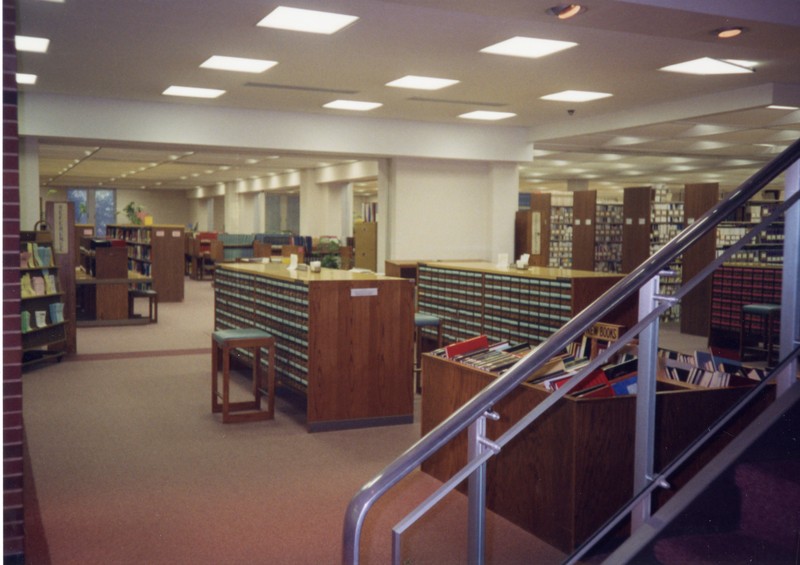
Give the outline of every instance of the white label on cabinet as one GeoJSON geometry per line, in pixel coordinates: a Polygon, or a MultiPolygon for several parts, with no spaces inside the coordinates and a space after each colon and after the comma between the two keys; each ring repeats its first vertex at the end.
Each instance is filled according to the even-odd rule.
{"type": "Polygon", "coordinates": [[[687,218],[687,223],[688,225],[692,225],[695,221],[695,218],[689,217],[691,218],[687,218]]]}
{"type": "Polygon", "coordinates": [[[626,218],[625,220],[625,224],[628,225],[632,225],[633,223],[632,218],[626,218]]]}
{"type": "Polygon", "coordinates": [[[165,231],[161,230],[157,230],[156,232],[155,230],[155,237],[164,237],[165,235],[165,231]]]}
{"type": "Polygon", "coordinates": [[[581,224],[581,220],[579,219],[575,219],[574,221],[574,225],[576,226],[580,226],[581,224]]]}
{"type": "Polygon", "coordinates": [[[175,230],[173,231],[172,232],[172,237],[174,238],[181,237],[181,233],[179,230],[175,230]]]}
{"type": "Polygon", "coordinates": [[[584,225],[589,226],[593,225],[592,224],[592,220],[590,219],[586,219],[586,224],[584,225]]]}
{"type": "Polygon", "coordinates": [[[90,237],[93,235],[92,230],[93,229],[84,229],[83,231],[83,235],[86,236],[90,237]]]}
{"type": "Polygon", "coordinates": [[[646,221],[645,218],[639,218],[638,221],[639,225],[645,225],[646,221]]]}
{"type": "Polygon", "coordinates": [[[378,296],[378,288],[354,288],[350,290],[351,297],[378,296]]]}

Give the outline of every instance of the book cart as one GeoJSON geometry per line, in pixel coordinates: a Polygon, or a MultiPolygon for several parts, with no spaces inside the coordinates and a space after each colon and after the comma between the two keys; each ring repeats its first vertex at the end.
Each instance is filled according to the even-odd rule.
{"type": "MultiPolygon", "coordinates": [[[[272,334],[276,341],[276,383],[298,394],[306,400],[307,427],[309,431],[413,422],[413,381],[412,376],[414,319],[413,284],[405,279],[328,269],[315,273],[308,270],[289,271],[286,265],[274,263],[234,263],[221,265],[215,272],[215,329],[258,328],[272,334]]],[[[252,362],[249,352],[237,350],[235,357],[246,364],[252,362]]]]}
{"type": "MultiPolygon", "coordinates": [[[[570,553],[617,511],[633,494],[633,474],[636,395],[584,398],[570,394],[503,448],[487,465],[487,507],[561,551],[570,553]]],[[[744,386],[711,389],[675,381],[658,380],[656,398],[656,438],[655,469],[661,469],[749,389],[744,386]]],[[[427,353],[423,355],[423,389],[421,413],[421,434],[426,434],[495,379],[496,374],[427,353]]],[[[500,415],[499,421],[487,420],[487,437],[498,438],[551,393],[542,384],[522,384],[492,408],[500,415]]],[[[662,504],[706,462],[772,399],[772,390],[768,389],[763,396],[741,414],[696,458],[670,479],[673,489],[657,493],[654,508],[662,504]]],[[[466,463],[467,435],[465,430],[422,464],[422,471],[445,482],[466,463]]]]}

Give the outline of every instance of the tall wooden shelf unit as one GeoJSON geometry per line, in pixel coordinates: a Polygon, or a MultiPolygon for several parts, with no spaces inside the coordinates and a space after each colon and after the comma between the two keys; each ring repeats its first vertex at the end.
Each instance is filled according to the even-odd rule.
{"type": "MultiPolygon", "coordinates": [[[[480,262],[421,262],[418,269],[418,308],[420,312],[436,315],[440,318],[444,342],[453,342],[484,334],[493,340],[507,339],[515,342],[536,344],[543,341],[620,279],[620,275],[539,267],[533,267],[527,270],[499,269],[490,263],[480,262]]],[[[609,316],[605,321],[630,327],[635,322],[636,310],[634,300],[629,300],[609,316]]],[[[434,340],[437,331],[431,328],[423,328],[423,336],[434,340]]]]}
{"type": "Polygon", "coordinates": [[[515,217],[515,259],[526,253],[530,255],[529,266],[548,266],[550,251],[551,232],[550,228],[551,220],[551,193],[530,193],[530,209],[518,210],[515,217]]]}
{"type": "Polygon", "coordinates": [[[65,305],[65,294],[62,288],[50,231],[20,231],[20,275],[22,280],[21,303],[22,365],[26,367],[51,360],[60,360],[67,352],[67,339],[68,325],[75,323],[65,305]],[[41,253],[37,253],[38,248],[47,250],[41,253]]]}
{"type": "Polygon", "coordinates": [[[597,191],[579,191],[574,193],[573,198],[572,262],[572,268],[587,271],[595,271],[595,238],[597,195],[597,191]]]}
{"type": "MultiPolygon", "coordinates": [[[[664,185],[653,186],[652,195],[653,199],[651,210],[650,255],[654,254],[681,231],[685,225],[684,212],[684,203],[681,195],[676,194],[664,185]]],[[[669,265],[670,275],[662,275],[659,281],[660,285],[659,293],[668,296],[674,295],[679,289],[682,281],[683,265],[682,258],[678,258],[669,265]]],[[[683,304],[677,304],[662,315],[662,319],[670,321],[679,319],[683,304]]]]}
{"type": "Polygon", "coordinates": [[[184,298],[184,276],[185,270],[184,247],[184,227],[179,225],[153,225],[145,226],[129,225],[107,225],[107,237],[125,241],[128,252],[128,269],[152,278],[152,288],[158,293],[159,302],[181,302],[184,298]]]}
{"type": "Polygon", "coordinates": [[[377,222],[361,222],[354,225],[354,252],[355,256],[354,261],[355,267],[373,271],[377,271],[377,250],[378,246],[377,239],[377,222]]]}
{"type": "MultiPolygon", "coordinates": [[[[215,270],[215,329],[254,327],[267,331],[276,338],[276,376],[279,384],[305,396],[308,431],[413,422],[413,381],[412,377],[414,294],[413,284],[405,279],[327,269],[317,273],[287,270],[284,264],[222,264],[215,270]]],[[[236,352],[245,363],[252,363],[252,355],[243,350],[236,352]]],[[[261,362],[267,363],[265,354],[261,362]]]]}
{"type": "MultiPolygon", "coordinates": [[[[634,436],[636,399],[633,395],[598,398],[577,398],[568,396],[506,446],[487,463],[487,507],[560,550],[569,553],[605,522],[633,493],[634,436]]],[[[660,470],[742,396],[750,387],[707,389],[670,381],[658,383],[656,398],[656,470],[660,470]]],[[[426,434],[495,379],[497,375],[425,353],[423,357],[423,390],[421,414],[421,434],[426,434]]],[[[492,408],[500,415],[499,421],[487,421],[487,435],[491,440],[499,437],[550,394],[540,385],[522,384],[492,408]]],[[[772,390],[768,391],[727,426],[724,433],[669,481],[675,488],[657,497],[656,506],[664,503],[671,492],[680,487],[772,399],[772,390]]],[[[465,430],[422,464],[421,470],[445,482],[466,463],[467,439],[465,430]]]]}
{"type": "Polygon", "coordinates": [[[550,228],[549,256],[548,267],[572,268],[573,244],[573,195],[569,194],[553,194],[551,201],[550,228]]]}

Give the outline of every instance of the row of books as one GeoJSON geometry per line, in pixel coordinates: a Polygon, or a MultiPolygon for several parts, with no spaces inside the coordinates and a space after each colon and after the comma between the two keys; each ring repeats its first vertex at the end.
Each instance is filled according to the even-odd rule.
{"type": "Polygon", "coordinates": [[[692,355],[664,349],[659,349],[658,353],[660,360],[660,374],[665,378],[708,388],[714,388],[734,386],[746,386],[762,380],[766,377],[766,370],[746,365],[737,360],[715,356],[711,352],[701,351],[695,351],[692,355]]]}

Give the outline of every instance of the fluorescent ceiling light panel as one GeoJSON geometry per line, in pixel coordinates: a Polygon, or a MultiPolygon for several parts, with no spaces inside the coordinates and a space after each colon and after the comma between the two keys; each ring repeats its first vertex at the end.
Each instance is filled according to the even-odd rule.
{"type": "Polygon", "coordinates": [[[609,97],[613,95],[608,93],[586,91],[570,90],[564,91],[540,97],[544,100],[574,102],[586,102],[609,97]]]}
{"type": "Polygon", "coordinates": [[[201,98],[216,98],[225,93],[225,90],[179,86],[170,86],[162,93],[163,95],[178,96],[201,98]]]}
{"type": "Polygon", "coordinates": [[[460,118],[477,120],[494,121],[510,118],[516,116],[516,113],[504,112],[482,111],[474,111],[459,115],[460,118]]]}
{"type": "Polygon", "coordinates": [[[430,77],[408,75],[399,79],[387,83],[386,86],[402,88],[428,90],[438,90],[458,83],[458,80],[430,77]]]}
{"type": "Polygon", "coordinates": [[[48,49],[50,40],[46,38],[16,35],[15,38],[15,47],[17,51],[42,53],[46,53],[48,49]]]}
{"type": "Polygon", "coordinates": [[[358,16],[353,16],[319,11],[279,6],[259,22],[256,26],[323,34],[332,34],[342,29],[357,20],[358,16]]]}
{"type": "Polygon", "coordinates": [[[800,107],[795,106],[781,105],[771,105],[767,106],[768,109],[783,110],[790,110],[792,111],[800,109],[800,107]]]}
{"type": "Polygon", "coordinates": [[[537,58],[549,55],[579,45],[573,42],[516,36],[502,42],[486,47],[480,52],[502,55],[530,58],[537,58]]]}
{"type": "Polygon", "coordinates": [[[743,61],[730,61],[706,57],[660,68],[662,71],[701,75],[741,74],[754,72],[751,67],[755,64],[743,61]]]}
{"type": "Polygon", "coordinates": [[[335,100],[324,105],[323,107],[331,109],[337,109],[357,111],[368,111],[382,106],[383,105],[380,103],[346,100],[335,100]]]}
{"type": "Polygon", "coordinates": [[[221,56],[216,55],[211,57],[199,66],[203,68],[240,72],[255,73],[261,73],[276,65],[276,61],[235,57],[221,56]]]}
{"type": "Polygon", "coordinates": [[[36,83],[38,77],[34,74],[20,73],[16,73],[16,80],[17,84],[21,84],[32,85],[36,83]]]}

